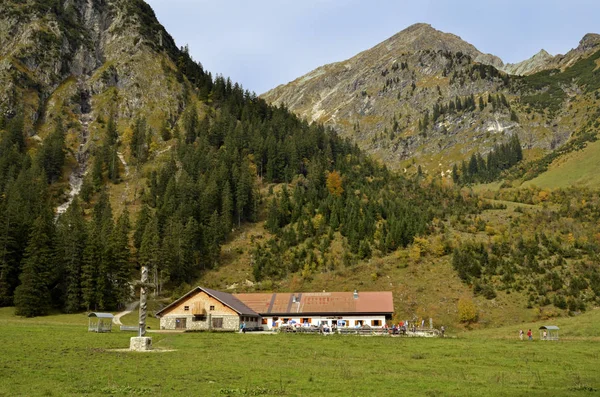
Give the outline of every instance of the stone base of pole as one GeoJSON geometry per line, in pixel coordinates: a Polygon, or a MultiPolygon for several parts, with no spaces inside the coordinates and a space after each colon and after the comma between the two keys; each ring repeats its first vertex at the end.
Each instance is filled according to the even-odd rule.
{"type": "Polygon", "coordinates": [[[133,351],[147,351],[152,350],[152,338],[150,337],[131,337],[130,340],[130,350],[133,351]]]}

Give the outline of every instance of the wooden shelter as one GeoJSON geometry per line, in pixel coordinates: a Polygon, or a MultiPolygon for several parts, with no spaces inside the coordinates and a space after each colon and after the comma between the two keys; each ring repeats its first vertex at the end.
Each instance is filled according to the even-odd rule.
{"type": "Polygon", "coordinates": [[[559,340],[559,327],[551,325],[549,326],[542,326],[539,328],[540,332],[540,340],[559,340]]]}
{"type": "Polygon", "coordinates": [[[97,332],[99,333],[104,332],[111,332],[112,328],[112,321],[114,316],[109,313],[105,313],[93,312],[88,314],[89,321],[88,324],[88,332],[97,332]]]}

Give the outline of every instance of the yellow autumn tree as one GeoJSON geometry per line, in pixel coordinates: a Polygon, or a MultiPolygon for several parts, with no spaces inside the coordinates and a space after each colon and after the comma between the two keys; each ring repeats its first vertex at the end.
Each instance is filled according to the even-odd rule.
{"type": "Polygon", "coordinates": [[[334,171],[328,173],[327,176],[326,185],[330,194],[338,197],[342,194],[344,190],[342,186],[342,177],[338,171],[334,170],[334,171]]]}
{"type": "Polygon", "coordinates": [[[471,298],[464,297],[459,300],[458,305],[458,313],[460,322],[466,323],[468,324],[476,322],[478,318],[478,313],[475,304],[471,298]]]}

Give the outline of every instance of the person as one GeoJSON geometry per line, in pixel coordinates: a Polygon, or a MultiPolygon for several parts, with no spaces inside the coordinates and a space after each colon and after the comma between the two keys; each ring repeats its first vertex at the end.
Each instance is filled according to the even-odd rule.
{"type": "Polygon", "coordinates": [[[443,326],[441,326],[441,336],[444,337],[445,335],[445,327],[443,326]]]}
{"type": "Polygon", "coordinates": [[[546,340],[547,336],[547,332],[545,329],[543,332],[543,339],[546,340]]]}
{"type": "Polygon", "coordinates": [[[530,328],[527,333],[528,338],[529,340],[533,340],[532,332],[530,328]]]}
{"type": "Polygon", "coordinates": [[[240,332],[242,333],[246,333],[246,324],[244,320],[240,326],[240,332]]]}
{"type": "Polygon", "coordinates": [[[521,341],[524,339],[524,331],[521,329],[519,332],[519,337],[521,341]]]}

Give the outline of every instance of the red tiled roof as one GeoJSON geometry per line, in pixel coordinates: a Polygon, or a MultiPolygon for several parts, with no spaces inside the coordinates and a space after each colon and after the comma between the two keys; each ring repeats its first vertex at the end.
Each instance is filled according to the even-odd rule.
{"type": "Polygon", "coordinates": [[[394,312],[392,292],[359,292],[355,299],[353,292],[293,293],[246,293],[234,294],[234,296],[250,308],[261,315],[274,314],[282,315],[287,314],[298,314],[337,313],[341,314],[366,313],[375,313],[390,314],[394,312]]]}

